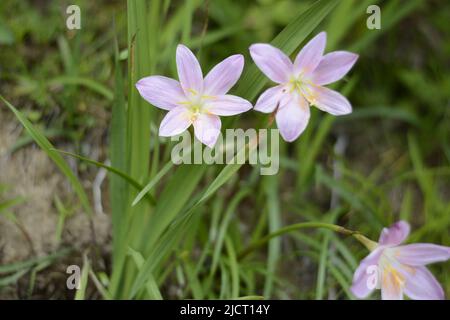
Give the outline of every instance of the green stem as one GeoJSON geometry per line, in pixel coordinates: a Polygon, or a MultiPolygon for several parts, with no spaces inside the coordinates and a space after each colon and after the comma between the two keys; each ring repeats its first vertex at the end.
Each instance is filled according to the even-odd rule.
{"type": "Polygon", "coordinates": [[[301,229],[310,228],[322,228],[331,230],[335,232],[343,234],[348,236],[352,236],[366,247],[370,251],[374,250],[377,245],[377,243],[369,239],[357,231],[350,230],[340,226],[332,224],[325,223],[311,222],[307,222],[303,223],[299,223],[288,226],[280,229],[272,233],[267,235],[256,242],[250,245],[239,253],[238,260],[240,260],[259,247],[265,244],[272,239],[287,233],[301,229]]]}

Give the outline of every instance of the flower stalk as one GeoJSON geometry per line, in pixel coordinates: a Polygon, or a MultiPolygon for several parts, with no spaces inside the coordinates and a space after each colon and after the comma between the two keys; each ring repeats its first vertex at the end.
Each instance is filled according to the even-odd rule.
{"type": "Polygon", "coordinates": [[[265,244],[269,241],[274,238],[300,229],[315,228],[319,228],[331,230],[338,233],[349,236],[352,236],[362,244],[370,251],[374,250],[377,245],[377,243],[369,239],[357,231],[350,230],[338,225],[326,223],[314,222],[305,222],[291,225],[280,229],[274,232],[267,235],[258,241],[250,245],[239,253],[238,260],[242,260],[244,258],[253,251],[259,247],[265,244]]]}

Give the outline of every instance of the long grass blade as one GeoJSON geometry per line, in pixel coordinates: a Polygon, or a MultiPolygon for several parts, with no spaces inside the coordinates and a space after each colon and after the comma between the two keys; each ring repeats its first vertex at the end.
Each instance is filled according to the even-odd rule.
{"type": "Polygon", "coordinates": [[[56,165],[67,178],[71,184],[75,192],[79,198],[82,205],[86,214],[91,215],[92,213],[92,209],[87,196],[80,181],[79,180],[72,171],[68,164],[65,161],[59,153],[54,150],[55,149],[48,139],[35,128],[28,119],[2,96],[0,94],[0,98],[8,107],[15,115],[18,120],[22,124],[29,134],[34,140],[41,148],[53,161],[56,165]]]}

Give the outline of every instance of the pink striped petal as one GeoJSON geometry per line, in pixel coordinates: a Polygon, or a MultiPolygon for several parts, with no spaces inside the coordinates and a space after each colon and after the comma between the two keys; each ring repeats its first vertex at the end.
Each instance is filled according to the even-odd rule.
{"type": "Polygon", "coordinates": [[[281,135],[286,142],[291,142],[298,138],[307,126],[310,116],[310,110],[308,105],[305,99],[298,95],[293,95],[285,105],[280,106],[276,114],[276,121],[281,135]]]}
{"type": "Polygon", "coordinates": [[[259,97],[253,110],[259,111],[265,113],[270,113],[274,111],[278,105],[282,103],[281,101],[284,95],[285,96],[289,94],[284,92],[286,90],[284,85],[279,85],[268,89],[263,92],[259,97]]]}
{"type": "Polygon", "coordinates": [[[175,107],[176,107],[178,103],[186,100],[185,96],[179,82],[175,80],[162,76],[151,76],[140,79],[136,84],[136,87],[143,98],[151,104],[159,108],[166,110],[170,110],[175,107]]]}
{"type": "Polygon", "coordinates": [[[396,258],[400,263],[412,266],[420,266],[436,262],[446,261],[450,259],[450,247],[442,246],[433,244],[421,243],[416,244],[412,244],[400,246],[395,248],[396,252],[396,258]]]}
{"type": "Polygon", "coordinates": [[[176,55],[176,61],[179,79],[182,87],[186,95],[191,95],[195,92],[196,93],[203,93],[203,77],[201,68],[199,63],[197,59],[190,49],[185,46],[180,44],[177,48],[176,55]]]}
{"type": "Polygon", "coordinates": [[[229,116],[239,114],[247,111],[251,109],[252,107],[251,103],[244,99],[240,97],[232,95],[220,95],[208,100],[205,105],[205,109],[210,113],[221,116],[229,116]]]}
{"type": "Polygon", "coordinates": [[[195,136],[201,142],[211,148],[213,148],[215,144],[220,133],[221,123],[220,118],[215,115],[204,114],[200,114],[193,123],[195,136]]]}
{"type": "Polygon", "coordinates": [[[379,238],[379,244],[386,246],[396,246],[402,243],[408,236],[410,232],[410,226],[407,222],[403,221],[399,221],[395,223],[390,227],[383,229],[379,238]]]}
{"type": "Polygon", "coordinates": [[[164,137],[173,136],[177,135],[185,131],[192,123],[189,111],[184,107],[176,107],[169,111],[162,121],[160,125],[159,131],[159,135],[164,137]]]}
{"type": "Polygon", "coordinates": [[[321,110],[334,115],[343,115],[348,114],[352,112],[352,107],[349,101],[342,95],[338,92],[324,87],[316,86],[308,86],[309,90],[307,89],[305,95],[311,104],[314,105],[321,110]]]}
{"type": "Polygon", "coordinates": [[[326,32],[320,32],[304,46],[298,54],[294,62],[294,71],[296,75],[301,74],[308,74],[314,71],[319,64],[323,56],[326,44],[326,32]]]}
{"type": "Polygon", "coordinates": [[[325,54],[317,67],[313,72],[311,76],[311,81],[317,85],[326,85],[334,82],[339,80],[344,77],[353,66],[358,58],[358,55],[350,52],[342,51],[337,51],[325,54]]]}
{"type": "Polygon", "coordinates": [[[288,81],[292,73],[293,67],[292,63],[288,56],[279,49],[269,44],[254,44],[250,46],[250,53],[255,63],[262,72],[270,79],[274,82],[279,83],[283,83],[288,81]]]}
{"type": "Polygon", "coordinates": [[[413,269],[415,271],[406,278],[406,283],[404,289],[405,294],[411,299],[420,300],[441,300],[445,299],[445,297],[443,289],[431,272],[425,267],[418,267],[413,269]]]}
{"type": "Polygon", "coordinates": [[[381,276],[382,281],[381,288],[381,292],[382,300],[403,300],[403,289],[401,283],[398,278],[398,275],[390,271],[384,270],[381,276]]]}
{"type": "Polygon", "coordinates": [[[244,65],[244,59],[242,55],[238,54],[229,57],[224,60],[218,64],[209,72],[205,78],[204,83],[204,93],[207,95],[222,95],[227,93],[236,83],[241,75],[244,65]]]}
{"type": "Polygon", "coordinates": [[[373,272],[378,269],[378,262],[380,257],[382,253],[382,249],[375,249],[365,258],[361,261],[359,265],[354,274],[352,285],[350,290],[356,297],[361,299],[365,298],[377,287],[377,283],[374,285],[372,284],[371,277],[375,276],[376,281],[378,281],[378,274],[374,274],[373,272]]]}

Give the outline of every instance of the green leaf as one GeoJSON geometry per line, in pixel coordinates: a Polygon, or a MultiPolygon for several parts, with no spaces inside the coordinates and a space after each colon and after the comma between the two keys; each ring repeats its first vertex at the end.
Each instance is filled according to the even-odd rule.
{"type": "MultiPolygon", "coordinates": [[[[147,282],[146,288],[150,299],[162,300],[163,298],[160,291],[159,290],[156,282],[153,276],[150,276],[147,282]]],[[[128,253],[133,259],[138,269],[140,270],[144,264],[145,261],[141,254],[131,248],[128,248],[128,253]]]]}
{"type": "Polygon", "coordinates": [[[14,43],[14,41],[15,41],[13,32],[6,26],[2,24],[0,24],[0,45],[10,45],[14,43]]]}
{"type": "MultiPolygon", "coordinates": [[[[279,194],[278,177],[275,175],[264,177],[264,181],[263,185],[265,197],[267,199],[266,203],[268,220],[269,233],[273,232],[281,228],[281,216],[278,195],[279,194]]],[[[281,241],[279,238],[275,238],[268,242],[267,268],[267,275],[265,279],[264,290],[264,297],[269,298],[272,296],[273,287],[277,266],[278,260],[281,254],[281,241]]]]}
{"type": "Polygon", "coordinates": [[[142,243],[144,243],[148,251],[153,251],[153,245],[155,244],[159,237],[173,221],[177,215],[183,208],[190,199],[191,195],[198,183],[205,168],[204,166],[193,165],[195,166],[181,166],[174,174],[166,187],[158,198],[158,202],[152,215],[152,220],[145,232],[142,233],[142,243]]]}
{"type": "Polygon", "coordinates": [[[80,283],[80,287],[76,292],[75,296],[75,300],[84,300],[86,297],[86,293],[88,281],[88,278],[89,272],[91,268],[90,263],[85,253],[83,256],[83,267],[81,273],[80,283]]]}
{"type": "MultiPolygon", "coordinates": [[[[126,245],[125,240],[128,223],[127,209],[129,198],[129,189],[127,183],[116,175],[112,173],[110,180],[109,190],[111,195],[110,199],[112,220],[113,246],[112,254],[113,258],[113,273],[111,277],[111,284],[109,288],[112,296],[115,296],[118,289],[121,273],[126,254],[126,245]]],[[[120,64],[120,57],[117,37],[115,40],[115,95],[112,110],[110,133],[110,146],[109,151],[111,162],[111,166],[122,172],[128,172],[127,155],[123,151],[127,149],[126,145],[127,131],[127,122],[126,103],[124,89],[124,79],[120,64]]],[[[131,179],[130,175],[125,175],[131,179]]]]}
{"type": "MultiPolygon", "coordinates": [[[[61,150],[55,149],[51,149],[65,155],[67,155],[78,159],[85,162],[96,166],[100,168],[103,168],[126,181],[137,190],[141,190],[144,188],[141,184],[125,173],[111,166],[109,166],[105,164],[73,153],[61,150]]],[[[153,205],[156,203],[155,199],[149,194],[144,194],[143,196],[149,197],[148,198],[153,205]]]]}
{"type": "Polygon", "coordinates": [[[114,95],[112,91],[108,88],[94,80],[88,78],[80,77],[61,76],[56,78],[51,79],[48,83],[49,86],[56,86],[71,85],[82,86],[87,88],[103,96],[109,100],[113,100],[114,95]]]}
{"type": "Polygon", "coordinates": [[[59,153],[55,151],[53,146],[45,136],[39,132],[23,114],[7,101],[4,97],[0,95],[0,98],[8,107],[15,115],[30,135],[34,140],[41,148],[53,161],[61,171],[67,178],[71,184],[79,198],[84,209],[87,214],[90,215],[92,214],[92,209],[89,203],[88,198],[80,182],[71,170],[68,164],[67,164],[59,153]]]}
{"type": "Polygon", "coordinates": [[[149,182],[139,193],[134,200],[131,206],[135,206],[144,196],[149,195],[149,191],[159,182],[161,178],[167,174],[169,170],[173,167],[173,165],[172,161],[169,161],[149,182]]]}

